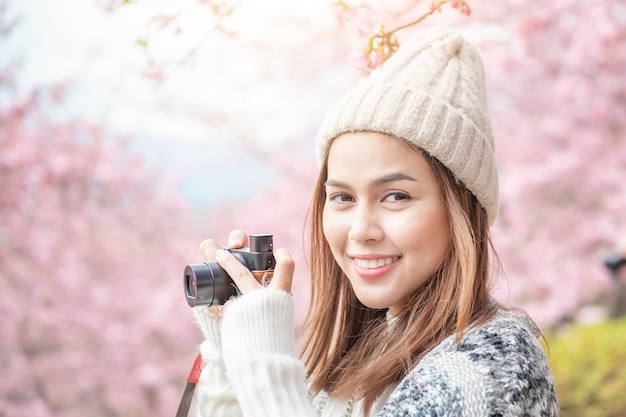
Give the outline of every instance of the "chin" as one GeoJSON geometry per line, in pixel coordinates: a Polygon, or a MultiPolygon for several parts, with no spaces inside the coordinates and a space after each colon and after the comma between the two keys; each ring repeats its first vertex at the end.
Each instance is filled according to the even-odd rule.
{"type": "Polygon", "coordinates": [[[357,299],[366,307],[370,309],[379,310],[385,309],[389,308],[391,304],[378,299],[377,300],[373,300],[367,297],[359,297],[357,294],[357,299]]]}

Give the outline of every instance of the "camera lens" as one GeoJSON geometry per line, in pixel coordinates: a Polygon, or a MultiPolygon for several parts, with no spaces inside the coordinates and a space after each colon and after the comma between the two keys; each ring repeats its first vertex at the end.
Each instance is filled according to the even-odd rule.
{"type": "Polygon", "coordinates": [[[188,274],[186,270],[185,275],[185,284],[184,282],[185,291],[187,299],[196,299],[197,295],[196,281],[195,276],[194,274],[189,273],[188,274]]]}
{"type": "MultiPolygon", "coordinates": [[[[238,291],[232,280],[225,271],[215,262],[206,262],[201,264],[187,265],[184,272],[185,297],[189,306],[193,307],[197,305],[223,305],[228,299],[237,294],[238,291]]],[[[242,257],[236,256],[238,259],[242,257]]]]}

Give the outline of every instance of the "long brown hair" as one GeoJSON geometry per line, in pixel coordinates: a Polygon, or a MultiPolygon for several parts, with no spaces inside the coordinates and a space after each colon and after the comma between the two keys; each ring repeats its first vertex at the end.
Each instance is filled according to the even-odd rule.
{"type": "Polygon", "coordinates": [[[492,249],[487,214],[474,196],[440,163],[416,148],[429,160],[439,182],[447,208],[451,238],[449,251],[440,268],[419,290],[407,297],[403,311],[394,320],[394,326],[387,326],[386,311],[367,308],[356,297],[348,280],[337,264],[323,233],[322,216],[326,197],[324,184],[327,178],[327,157],[322,165],[310,207],[311,302],[305,325],[303,350],[312,392],[326,390],[329,394],[356,400],[363,399],[366,413],[389,384],[396,383],[409,373],[428,352],[447,337],[455,334],[457,342],[470,325],[484,322],[495,314],[498,307],[489,294],[489,254],[492,249]]]}

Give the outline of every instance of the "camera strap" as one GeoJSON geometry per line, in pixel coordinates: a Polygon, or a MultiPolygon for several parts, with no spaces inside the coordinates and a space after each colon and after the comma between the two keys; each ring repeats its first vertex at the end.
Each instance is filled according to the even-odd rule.
{"type": "Polygon", "coordinates": [[[186,380],[186,383],[175,417],[187,417],[194,393],[196,385],[199,379],[201,373],[203,361],[201,353],[198,353],[194,361],[186,380]]]}

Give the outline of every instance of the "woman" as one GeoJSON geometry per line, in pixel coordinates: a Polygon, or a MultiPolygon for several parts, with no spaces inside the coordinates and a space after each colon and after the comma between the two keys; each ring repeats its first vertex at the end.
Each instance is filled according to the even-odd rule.
{"type": "MultiPolygon", "coordinates": [[[[392,58],[339,101],[318,131],[317,146],[321,169],[310,209],[312,294],[301,361],[295,351],[293,335],[293,300],[290,293],[294,264],[287,250],[275,249],[276,269],[271,284],[263,289],[244,266],[210,239],[201,244],[205,258],[218,261],[234,280],[243,295],[229,302],[221,312],[214,307],[195,309],[205,340],[200,348],[205,362],[198,386],[198,409],[201,416],[489,416],[558,416],[553,380],[540,344],[538,330],[528,317],[508,311],[491,299],[488,287],[491,243],[489,229],[498,211],[498,184],[493,140],[487,108],[482,62],[476,50],[459,35],[443,27],[424,31],[402,46],[392,58]]],[[[227,244],[238,248],[248,243],[244,232],[233,231],[227,244]]]]}

